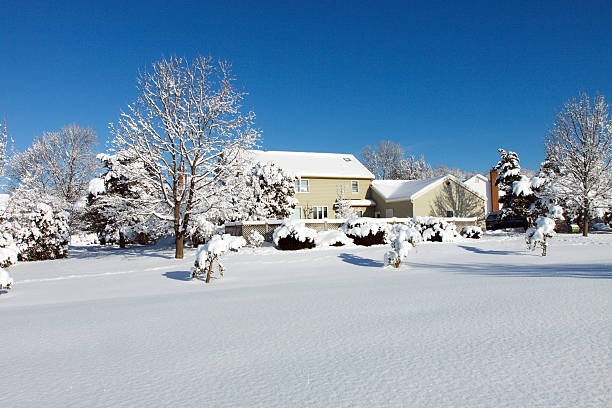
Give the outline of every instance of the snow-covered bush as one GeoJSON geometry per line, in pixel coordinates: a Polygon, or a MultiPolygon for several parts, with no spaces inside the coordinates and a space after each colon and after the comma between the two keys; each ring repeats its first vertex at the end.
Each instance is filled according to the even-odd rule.
{"type": "Polygon", "coordinates": [[[420,230],[424,241],[441,242],[452,242],[458,234],[457,233],[455,224],[448,222],[443,219],[434,217],[415,217],[414,220],[416,224],[418,224],[420,230]]]}
{"type": "Polygon", "coordinates": [[[274,244],[281,250],[288,250],[309,249],[314,247],[317,234],[315,230],[305,226],[305,222],[297,219],[289,219],[284,221],[281,225],[274,230],[273,237],[274,244]]]}
{"type": "Polygon", "coordinates": [[[315,246],[319,247],[332,246],[342,246],[350,244],[354,242],[343,232],[339,230],[330,230],[318,232],[315,241],[315,246]]]}
{"type": "Polygon", "coordinates": [[[11,224],[5,221],[0,227],[0,268],[7,268],[12,265],[18,263],[18,250],[17,246],[14,241],[13,236],[13,229],[11,224]]]}
{"type": "Polygon", "coordinates": [[[375,221],[375,219],[361,217],[347,220],[339,229],[346,234],[357,245],[369,246],[385,243],[386,235],[390,228],[387,223],[375,221]]]}
{"type": "Polygon", "coordinates": [[[24,225],[20,226],[15,223],[15,234],[14,238],[18,249],[18,258],[22,261],[33,261],[51,259],[63,258],[68,255],[69,231],[69,226],[65,212],[55,213],[50,206],[42,203],[37,205],[36,209],[29,217],[27,221],[24,225]]]}
{"type": "Polygon", "coordinates": [[[261,246],[265,240],[263,235],[257,231],[256,230],[252,230],[250,234],[248,235],[247,240],[248,245],[249,245],[256,248],[261,246]]]}
{"type": "Polygon", "coordinates": [[[474,226],[464,226],[459,234],[465,238],[478,239],[480,239],[482,235],[482,230],[480,227],[474,226]]]}
{"type": "Polygon", "coordinates": [[[200,216],[195,216],[191,221],[187,228],[187,235],[191,242],[192,246],[197,247],[205,242],[217,233],[217,226],[211,222],[200,216]]]}
{"type": "Polygon", "coordinates": [[[542,248],[542,257],[547,255],[548,239],[554,236],[555,234],[554,230],[556,225],[555,220],[562,217],[562,208],[549,202],[548,211],[542,215],[538,216],[535,225],[530,227],[526,231],[526,241],[527,245],[530,250],[535,250],[538,246],[542,248]]]}
{"type": "Polygon", "coordinates": [[[384,265],[387,266],[399,267],[402,261],[406,259],[410,250],[417,245],[415,244],[421,241],[421,235],[417,229],[413,226],[405,224],[395,224],[389,233],[389,235],[391,242],[391,250],[385,253],[384,258],[384,265]]]}
{"type": "Polygon", "coordinates": [[[14,282],[14,281],[10,276],[8,272],[4,269],[0,268],[0,289],[9,289],[13,286],[14,282]]]}
{"type": "Polygon", "coordinates": [[[220,260],[221,255],[229,251],[238,251],[238,249],[246,245],[246,240],[242,237],[238,237],[227,234],[213,236],[206,244],[198,246],[195,262],[191,272],[191,278],[197,278],[206,271],[206,277],[205,282],[209,283],[213,273],[214,266],[216,265],[221,277],[224,273],[224,267],[220,260]]]}

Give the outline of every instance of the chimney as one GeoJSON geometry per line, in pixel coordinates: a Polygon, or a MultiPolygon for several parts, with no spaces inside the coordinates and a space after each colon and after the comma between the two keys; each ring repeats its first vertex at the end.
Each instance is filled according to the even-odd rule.
{"type": "Polygon", "coordinates": [[[500,210],[499,209],[499,191],[497,186],[495,183],[498,174],[497,170],[493,169],[491,170],[490,171],[490,180],[491,202],[491,211],[495,212],[500,210]]]}

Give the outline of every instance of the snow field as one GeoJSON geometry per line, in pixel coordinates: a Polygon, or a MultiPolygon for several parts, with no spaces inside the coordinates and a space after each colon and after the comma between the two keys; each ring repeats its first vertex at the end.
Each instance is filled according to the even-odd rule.
{"type": "Polygon", "coordinates": [[[5,392],[0,393],[0,406],[21,407],[42,405],[54,407],[203,406],[420,407],[611,406],[610,379],[612,375],[612,319],[609,312],[612,298],[612,235],[593,235],[587,241],[578,236],[559,235],[550,242],[549,255],[544,258],[525,250],[524,235],[499,233],[476,240],[459,240],[453,243],[423,243],[413,250],[399,269],[382,267],[383,256],[390,246],[322,248],[293,252],[279,251],[269,246],[224,255],[225,277],[208,285],[187,279],[196,251],[187,249],[184,261],[171,259],[172,250],[146,249],[72,248],[69,259],[19,264],[10,269],[16,287],[0,296],[0,320],[3,354],[0,364],[5,392]]]}

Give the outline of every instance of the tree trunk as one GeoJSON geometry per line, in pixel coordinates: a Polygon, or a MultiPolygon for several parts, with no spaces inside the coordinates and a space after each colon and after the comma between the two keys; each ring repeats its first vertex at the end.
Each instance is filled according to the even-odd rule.
{"type": "Polygon", "coordinates": [[[588,233],[589,217],[589,213],[587,208],[585,208],[583,215],[583,235],[584,237],[588,237],[588,233]]]}
{"type": "Polygon", "coordinates": [[[184,255],[183,253],[184,241],[184,232],[183,234],[182,232],[175,235],[175,258],[178,259],[183,259],[184,255]]]}
{"type": "Polygon", "coordinates": [[[209,283],[211,278],[213,266],[214,260],[214,258],[212,258],[209,263],[209,265],[207,269],[207,274],[206,278],[205,283],[209,283]]]}
{"type": "Polygon", "coordinates": [[[120,248],[125,248],[126,246],[126,240],[125,235],[121,232],[119,232],[119,238],[120,238],[119,242],[120,248]]]}

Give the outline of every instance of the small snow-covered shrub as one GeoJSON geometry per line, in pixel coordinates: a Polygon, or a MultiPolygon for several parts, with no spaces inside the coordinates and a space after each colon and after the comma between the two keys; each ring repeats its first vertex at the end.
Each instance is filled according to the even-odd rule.
{"type": "Polygon", "coordinates": [[[205,243],[209,239],[217,232],[217,227],[211,222],[201,217],[194,217],[190,223],[187,228],[187,235],[191,242],[192,246],[197,247],[201,244],[205,243]]]}
{"type": "Polygon", "coordinates": [[[350,244],[354,242],[343,232],[339,230],[331,230],[325,231],[318,232],[315,241],[315,246],[319,247],[332,246],[342,246],[350,244]]]}
{"type": "Polygon", "coordinates": [[[99,236],[95,233],[77,233],[79,234],[74,234],[70,236],[70,245],[75,246],[82,246],[99,245],[99,236]]]}
{"type": "Polygon", "coordinates": [[[7,271],[4,269],[0,268],[0,289],[9,289],[13,286],[14,282],[7,271]]]}
{"type": "Polygon", "coordinates": [[[256,248],[261,246],[265,240],[263,235],[257,231],[256,230],[252,230],[250,234],[248,235],[247,239],[247,243],[251,246],[256,248]]]}
{"type": "Polygon", "coordinates": [[[69,228],[66,213],[63,212],[55,213],[49,205],[40,203],[29,217],[26,223],[21,227],[15,224],[15,239],[18,250],[18,258],[22,261],[32,261],[63,258],[68,256],[69,228]]]}
{"type": "Polygon", "coordinates": [[[386,243],[385,242],[386,236],[390,228],[386,223],[377,221],[374,219],[361,217],[347,220],[340,228],[346,235],[347,237],[351,238],[356,245],[368,246],[386,243]]]}
{"type": "Polygon", "coordinates": [[[452,242],[457,235],[456,227],[454,223],[450,223],[441,218],[431,217],[415,217],[414,220],[416,224],[418,224],[424,241],[441,242],[452,242]]]}
{"type": "Polygon", "coordinates": [[[460,235],[466,238],[476,239],[480,239],[482,235],[482,230],[480,227],[474,226],[466,226],[462,228],[460,235]]]}
{"type": "Polygon", "coordinates": [[[297,219],[290,219],[284,221],[281,225],[274,230],[273,237],[274,244],[281,250],[290,250],[309,249],[314,247],[317,234],[315,230],[305,226],[305,222],[297,219]]]}
{"type": "Polygon", "coordinates": [[[246,240],[242,237],[238,237],[227,234],[213,236],[206,244],[198,246],[196,257],[191,273],[191,278],[197,278],[206,271],[206,277],[205,282],[209,283],[213,273],[214,266],[216,265],[221,277],[224,273],[224,267],[220,260],[221,255],[229,251],[238,251],[238,249],[246,245],[246,240]]]}
{"type": "Polygon", "coordinates": [[[4,222],[0,227],[0,268],[7,268],[12,265],[18,263],[18,249],[14,241],[12,233],[12,224],[4,222]]]}
{"type": "Polygon", "coordinates": [[[420,233],[414,226],[403,224],[398,224],[393,226],[389,234],[391,242],[391,250],[385,253],[384,258],[384,265],[387,266],[399,267],[402,261],[406,259],[410,250],[415,247],[417,242],[420,242],[422,238],[420,233]]]}
{"type": "Polygon", "coordinates": [[[543,199],[539,201],[540,210],[540,214],[533,225],[526,230],[526,241],[528,249],[533,250],[539,245],[542,249],[542,256],[547,256],[548,239],[555,235],[555,231],[554,231],[556,224],[555,220],[563,218],[563,209],[550,200],[543,199]]]}

